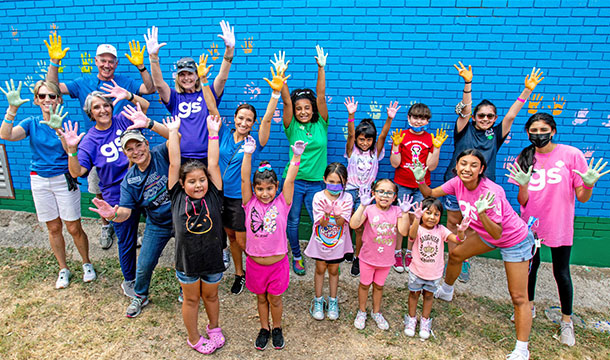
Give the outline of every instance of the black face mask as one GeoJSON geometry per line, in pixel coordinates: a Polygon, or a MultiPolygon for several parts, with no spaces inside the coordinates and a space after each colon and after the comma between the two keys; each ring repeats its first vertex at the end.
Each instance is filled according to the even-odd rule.
{"type": "Polygon", "coordinates": [[[541,148],[545,146],[550,142],[552,138],[551,133],[545,133],[541,134],[529,134],[529,139],[532,144],[537,148],[541,148]]]}

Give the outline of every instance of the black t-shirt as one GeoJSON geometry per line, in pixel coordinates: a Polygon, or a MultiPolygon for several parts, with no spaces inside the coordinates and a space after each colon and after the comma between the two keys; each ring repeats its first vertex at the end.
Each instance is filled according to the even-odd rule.
{"type": "Polygon", "coordinates": [[[176,270],[183,272],[188,276],[200,276],[223,272],[225,271],[222,253],[223,249],[226,245],[226,240],[223,234],[223,229],[221,217],[222,199],[222,191],[217,190],[212,182],[208,180],[208,189],[203,199],[191,199],[184,191],[181,185],[177,183],[169,190],[171,201],[171,209],[175,232],[176,254],[176,270]]]}

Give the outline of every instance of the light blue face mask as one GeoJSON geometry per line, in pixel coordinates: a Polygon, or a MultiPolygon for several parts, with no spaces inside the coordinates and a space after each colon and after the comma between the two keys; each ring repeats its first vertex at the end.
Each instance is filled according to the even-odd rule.
{"type": "Polygon", "coordinates": [[[343,185],[341,184],[326,184],[326,189],[330,194],[335,195],[339,195],[343,190],[343,185]]]}
{"type": "Polygon", "coordinates": [[[415,127],[410,124],[409,123],[409,128],[415,132],[427,131],[428,127],[428,124],[419,127],[415,127]]]}

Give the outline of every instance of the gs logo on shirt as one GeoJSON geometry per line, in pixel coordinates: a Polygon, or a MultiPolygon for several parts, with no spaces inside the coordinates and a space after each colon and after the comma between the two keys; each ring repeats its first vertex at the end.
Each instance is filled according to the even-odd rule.
{"type": "Polygon", "coordinates": [[[560,160],[555,163],[555,167],[548,169],[538,169],[533,173],[529,184],[528,189],[532,191],[540,191],[544,189],[547,184],[555,184],[560,183],[563,179],[560,173],[562,167],[566,164],[560,160]]]}
{"type": "Polygon", "coordinates": [[[122,149],[120,141],[120,136],[123,131],[119,129],[116,132],[117,137],[112,141],[104,145],[100,146],[100,153],[106,158],[106,162],[109,163],[116,161],[119,157],[119,152],[122,152],[122,149]]]}
{"type": "MultiPolygon", "coordinates": [[[[462,200],[458,200],[461,212],[463,217],[465,217],[469,216],[472,220],[477,221],[479,220],[478,215],[478,211],[475,205],[470,203],[462,200]]],[[[499,202],[494,202],[494,206],[495,205],[492,209],[496,214],[496,215],[500,216],[501,214],[501,209],[499,208],[500,204],[499,202]]]]}
{"type": "Polygon", "coordinates": [[[192,114],[199,113],[202,109],[201,104],[203,99],[201,98],[203,97],[199,97],[195,100],[197,101],[189,102],[182,102],[178,104],[178,108],[179,112],[178,116],[181,118],[187,118],[192,114]]]}

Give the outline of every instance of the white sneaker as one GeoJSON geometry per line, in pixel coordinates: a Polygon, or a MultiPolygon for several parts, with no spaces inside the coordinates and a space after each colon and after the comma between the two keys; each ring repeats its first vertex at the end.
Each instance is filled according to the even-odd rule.
{"type": "Polygon", "coordinates": [[[87,283],[92,281],[96,279],[97,278],[96,273],[92,264],[88,263],[84,263],[82,266],[83,270],[83,282],[87,283]]]}
{"type": "Polygon", "coordinates": [[[135,289],[134,291],[135,284],[135,280],[131,280],[133,281],[123,281],[121,285],[121,289],[122,288],[125,295],[131,298],[135,298],[136,296],[135,289]]]}
{"type": "Polygon", "coordinates": [[[405,315],[404,320],[405,327],[404,332],[406,336],[412,337],[415,335],[415,331],[417,324],[417,317],[411,317],[407,315],[405,315]]]}
{"type": "Polygon", "coordinates": [[[439,286],[434,294],[434,298],[438,298],[445,301],[450,302],[452,301],[454,289],[451,290],[451,292],[445,292],[442,285],[440,286],[439,286]]]}
{"type": "Polygon", "coordinates": [[[570,347],[575,345],[575,336],[574,332],[573,321],[568,322],[560,321],[560,342],[565,345],[570,346],[570,347]]]}
{"type": "Polygon", "coordinates": [[[354,325],[357,329],[361,330],[365,328],[367,316],[367,313],[363,311],[358,310],[357,314],[354,321],[354,325]]]}
{"type": "Polygon", "coordinates": [[[389,329],[389,325],[388,323],[380,312],[379,313],[375,313],[371,312],[371,315],[372,317],[375,321],[379,329],[383,330],[387,330],[389,329]]]}
{"type": "Polygon", "coordinates": [[[524,354],[515,349],[511,354],[507,355],[506,359],[509,360],[529,360],[529,351],[528,349],[526,354],[524,354]]]}
{"type": "MultiPolygon", "coordinates": [[[[531,310],[532,315],[532,319],[536,318],[536,307],[534,306],[531,310]]],[[[514,322],[515,318],[515,314],[513,313],[511,316],[510,321],[513,322],[514,322]]]]}
{"type": "Polygon", "coordinates": [[[424,339],[428,339],[430,337],[431,331],[431,319],[427,319],[422,317],[420,320],[420,329],[419,334],[420,338],[424,339]]]}
{"type": "Polygon", "coordinates": [[[70,279],[71,274],[69,270],[69,269],[66,268],[59,270],[59,274],[55,285],[56,289],[60,289],[68,287],[70,279]]]}
{"type": "Polygon", "coordinates": [[[229,249],[227,248],[225,249],[223,249],[223,260],[225,268],[226,269],[228,269],[230,265],[231,254],[229,249]]]}

